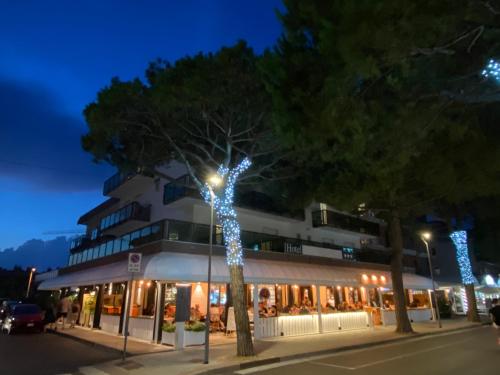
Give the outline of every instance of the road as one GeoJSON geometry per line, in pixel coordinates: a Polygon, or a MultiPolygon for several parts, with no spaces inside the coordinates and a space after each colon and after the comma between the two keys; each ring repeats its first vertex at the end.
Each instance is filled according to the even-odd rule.
{"type": "Polygon", "coordinates": [[[470,330],[430,337],[424,337],[409,341],[330,355],[326,355],[297,360],[237,371],[236,374],[277,375],[301,375],[305,374],[324,375],[362,375],[366,374],[375,375],[402,374],[408,375],[447,374],[498,374],[500,370],[500,347],[497,343],[496,333],[492,327],[484,327],[470,330]]]}
{"type": "Polygon", "coordinates": [[[0,374],[11,375],[51,375],[77,372],[79,367],[86,366],[107,361],[112,360],[117,358],[117,354],[112,352],[78,342],[74,340],[51,334],[22,334],[20,333],[13,335],[0,334],[0,374]]]}

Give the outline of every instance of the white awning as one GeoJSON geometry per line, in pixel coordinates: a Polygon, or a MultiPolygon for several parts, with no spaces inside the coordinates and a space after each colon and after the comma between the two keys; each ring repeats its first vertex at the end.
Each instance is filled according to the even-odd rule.
{"type": "MultiPolygon", "coordinates": [[[[249,283],[270,284],[329,285],[346,285],[351,286],[364,285],[361,276],[365,273],[370,279],[373,274],[380,280],[380,276],[384,276],[386,280],[385,284],[377,284],[391,289],[391,272],[375,270],[367,268],[355,268],[283,261],[256,259],[246,259],[244,269],[245,282],[249,283]]],[[[202,282],[207,280],[208,257],[204,255],[164,252],[143,258],[143,270],[134,277],[149,280],[160,280],[176,282],[202,282]]],[[[78,286],[100,284],[127,280],[131,277],[127,272],[127,260],[115,263],[60,276],[54,279],[43,281],[38,288],[44,290],[52,290],[70,286],[78,286]]],[[[213,256],[212,261],[212,281],[216,283],[229,283],[229,272],[223,256],[213,256]]],[[[432,289],[432,280],[413,274],[404,274],[404,287],[414,289],[432,289]]]]}

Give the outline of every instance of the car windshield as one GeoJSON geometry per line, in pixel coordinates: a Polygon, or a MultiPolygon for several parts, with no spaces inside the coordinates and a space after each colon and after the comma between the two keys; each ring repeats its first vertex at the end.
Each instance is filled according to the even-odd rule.
{"type": "Polygon", "coordinates": [[[38,306],[34,305],[21,305],[21,304],[13,307],[13,313],[14,315],[31,314],[35,314],[40,312],[38,306]]]}

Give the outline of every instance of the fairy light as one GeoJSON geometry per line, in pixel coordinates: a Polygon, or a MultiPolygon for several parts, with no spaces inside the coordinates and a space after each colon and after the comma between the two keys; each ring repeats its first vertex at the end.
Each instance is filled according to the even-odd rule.
{"type": "Polygon", "coordinates": [[[450,236],[456,248],[456,255],[461,275],[462,281],[465,285],[474,284],[475,280],[474,275],[473,277],[472,269],[469,257],[467,239],[467,231],[455,231],[450,234],[450,236]]]}
{"type": "Polygon", "coordinates": [[[500,82],[500,63],[492,59],[490,59],[486,67],[485,68],[481,73],[482,76],[486,78],[492,78],[496,80],[498,82],[500,82]]]}
{"type": "MultiPolygon", "coordinates": [[[[226,263],[230,266],[236,265],[243,266],[243,249],[241,241],[241,232],[234,206],[234,196],[235,186],[240,175],[246,171],[251,166],[251,162],[248,158],[244,158],[234,169],[230,169],[221,165],[217,171],[217,175],[221,181],[225,181],[225,186],[221,189],[214,191],[213,203],[216,214],[219,221],[222,225],[224,237],[224,242],[226,249],[226,263]]],[[[209,187],[206,184],[201,193],[206,203],[210,204],[212,199],[209,187]]]]}

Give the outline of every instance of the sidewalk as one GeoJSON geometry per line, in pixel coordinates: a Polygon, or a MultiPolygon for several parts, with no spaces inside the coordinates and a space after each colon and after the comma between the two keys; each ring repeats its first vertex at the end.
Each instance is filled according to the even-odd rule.
{"type": "Polygon", "coordinates": [[[394,333],[394,327],[378,327],[373,330],[365,330],[283,338],[259,340],[255,343],[256,357],[247,358],[235,357],[235,344],[222,344],[211,346],[210,351],[210,365],[202,364],[203,359],[204,347],[194,347],[179,351],[166,350],[166,352],[134,356],[124,362],[118,360],[95,366],[80,369],[81,374],[94,374],[100,371],[111,374],[149,375],[164,374],[168,368],[168,375],[187,374],[218,374],[259,365],[327,353],[377,345],[390,342],[404,340],[429,335],[450,332],[456,330],[477,328],[482,324],[467,322],[464,317],[443,321],[443,328],[439,329],[435,323],[414,323],[413,327],[417,334],[413,335],[401,335],[394,333]]]}
{"type": "MultiPolygon", "coordinates": [[[[124,340],[123,336],[116,335],[98,330],[93,330],[76,326],[76,327],[55,330],[49,330],[49,332],[74,339],[80,342],[101,348],[105,350],[116,352],[117,356],[121,355],[122,349],[123,351],[124,340]]],[[[156,345],[129,337],[127,341],[127,354],[132,356],[156,353],[162,352],[173,351],[171,347],[163,345],[156,345]]]]}

